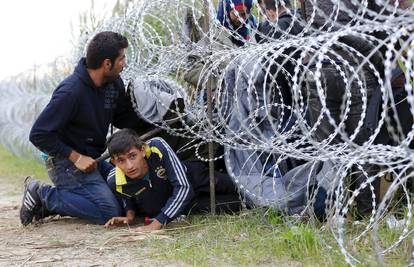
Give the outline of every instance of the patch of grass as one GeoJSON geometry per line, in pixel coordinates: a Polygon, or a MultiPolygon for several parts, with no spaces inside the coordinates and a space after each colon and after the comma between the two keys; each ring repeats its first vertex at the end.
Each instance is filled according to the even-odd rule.
{"type": "MultiPolygon", "coordinates": [[[[341,253],[331,231],[318,222],[299,222],[292,223],[293,219],[287,220],[273,211],[259,210],[246,211],[239,215],[207,216],[188,216],[187,226],[173,225],[166,229],[166,234],[172,238],[163,239],[151,238],[144,241],[143,245],[156,252],[147,256],[167,262],[178,262],[198,266],[254,266],[258,265],[269,266],[348,266],[344,257],[341,253]]],[[[372,235],[368,234],[358,241],[351,241],[347,247],[350,252],[360,260],[360,266],[378,266],[378,260],[375,256],[375,249],[372,242],[372,235]]],[[[384,257],[384,263],[388,266],[402,266],[406,264],[409,255],[408,240],[406,240],[384,257]]],[[[378,232],[379,245],[384,248],[397,240],[398,230],[391,230],[382,222],[378,232]]],[[[346,236],[355,238],[364,228],[349,222],[346,227],[346,236]]]]}
{"type": "Polygon", "coordinates": [[[4,147],[5,146],[0,145],[0,177],[7,177],[11,181],[16,177],[20,178],[25,176],[32,175],[39,179],[46,180],[48,179],[48,176],[44,166],[37,161],[30,158],[26,159],[20,158],[14,155],[4,147]]]}
{"type": "Polygon", "coordinates": [[[168,262],[182,262],[197,266],[228,266],[277,265],[300,266],[304,265],[321,266],[346,266],[343,256],[338,251],[334,253],[324,245],[320,236],[325,234],[316,227],[306,223],[288,224],[280,215],[265,213],[261,210],[253,210],[238,215],[208,216],[189,216],[190,227],[177,230],[168,228],[166,233],[171,235],[172,239],[154,240],[148,240],[146,244],[159,252],[158,257],[164,259],[168,262]]]}
{"type": "MultiPolygon", "coordinates": [[[[188,264],[198,266],[254,266],[258,265],[271,266],[347,266],[344,256],[340,252],[337,243],[328,227],[324,227],[318,222],[306,222],[287,219],[270,209],[258,209],[244,212],[237,215],[230,215],[212,216],[206,215],[190,216],[183,222],[173,224],[166,229],[166,235],[170,237],[162,239],[150,235],[147,239],[134,243],[129,243],[131,253],[136,252],[139,259],[151,258],[167,263],[178,263],[182,265],[188,264]],[[142,255],[142,248],[148,248],[148,254],[142,255]]],[[[22,159],[13,155],[0,145],[0,177],[11,181],[15,177],[23,177],[27,175],[32,175],[42,179],[47,179],[47,174],[42,164],[32,159],[22,159]]],[[[351,222],[345,224],[347,250],[361,261],[360,265],[374,266],[378,265],[371,232],[358,240],[352,240],[365,229],[363,225],[355,225],[351,222]]],[[[411,249],[409,239],[408,238],[384,257],[384,263],[388,266],[402,266],[407,264],[411,249]]],[[[403,229],[389,229],[382,220],[378,230],[378,245],[382,250],[396,243],[403,229]]],[[[407,210],[401,210],[401,217],[407,216],[407,210]]],[[[108,231],[100,227],[97,231],[108,231]]],[[[60,241],[50,239],[51,243],[60,241]]]]}

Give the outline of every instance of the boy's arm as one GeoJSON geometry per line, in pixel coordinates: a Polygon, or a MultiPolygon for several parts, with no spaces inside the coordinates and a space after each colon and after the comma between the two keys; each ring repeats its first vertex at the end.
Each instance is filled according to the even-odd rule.
{"type": "Polygon", "coordinates": [[[160,223],[160,225],[165,225],[179,216],[188,205],[194,196],[194,191],[186,175],[185,168],[175,153],[167,143],[163,139],[155,138],[153,142],[161,152],[163,156],[161,161],[171,184],[173,188],[172,194],[159,214],[155,217],[154,224],[160,223]]]}
{"type": "Polygon", "coordinates": [[[116,189],[115,174],[115,169],[113,169],[109,174],[107,179],[107,183],[112,192],[113,192],[119,203],[121,203],[122,207],[126,212],[126,216],[122,217],[114,217],[109,220],[108,221],[105,225],[105,227],[106,227],[118,224],[130,224],[134,221],[136,213],[135,212],[136,207],[135,203],[132,199],[125,195],[120,194],[116,189]]]}

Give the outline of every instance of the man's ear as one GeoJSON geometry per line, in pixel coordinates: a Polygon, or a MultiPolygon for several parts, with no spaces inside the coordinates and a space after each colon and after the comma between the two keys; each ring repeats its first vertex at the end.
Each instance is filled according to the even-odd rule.
{"type": "Polygon", "coordinates": [[[112,63],[110,59],[105,59],[103,62],[103,64],[104,70],[108,71],[111,70],[112,66],[112,63]]]}

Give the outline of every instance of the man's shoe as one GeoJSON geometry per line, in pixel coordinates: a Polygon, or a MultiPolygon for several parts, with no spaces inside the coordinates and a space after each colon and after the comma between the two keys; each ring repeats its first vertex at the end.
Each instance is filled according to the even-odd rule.
{"type": "Polygon", "coordinates": [[[42,184],[42,183],[34,179],[30,176],[27,176],[24,182],[24,187],[25,185],[24,191],[21,208],[20,209],[20,220],[23,226],[25,226],[31,223],[35,214],[41,211],[42,207],[41,200],[39,195],[38,190],[42,184]]]}
{"type": "Polygon", "coordinates": [[[41,221],[45,218],[51,216],[56,215],[56,213],[53,213],[48,210],[47,209],[43,204],[42,206],[34,215],[34,222],[41,221]]]}

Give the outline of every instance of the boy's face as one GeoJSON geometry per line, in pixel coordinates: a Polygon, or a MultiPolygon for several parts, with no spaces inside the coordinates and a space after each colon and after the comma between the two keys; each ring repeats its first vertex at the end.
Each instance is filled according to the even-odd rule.
{"type": "Polygon", "coordinates": [[[145,150],[143,147],[139,148],[132,146],[127,152],[119,155],[112,156],[112,161],[116,166],[122,170],[125,175],[132,179],[139,179],[144,177],[148,172],[148,165],[145,159],[145,150]]]}

